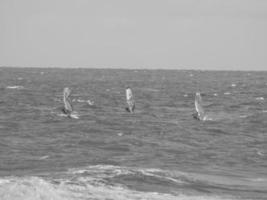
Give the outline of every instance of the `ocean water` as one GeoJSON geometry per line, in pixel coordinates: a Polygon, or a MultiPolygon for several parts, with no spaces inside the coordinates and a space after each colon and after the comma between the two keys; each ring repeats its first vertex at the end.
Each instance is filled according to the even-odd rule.
{"type": "Polygon", "coordinates": [[[0,200],[156,200],[216,200],[267,199],[267,72],[237,72],[157,70],[73,69],[0,68],[0,200]],[[71,87],[74,108],[80,119],[72,119],[61,115],[63,87],[71,87]],[[191,117],[194,110],[194,96],[196,91],[201,91],[203,103],[210,121],[196,121],[191,117]],[[125,86],[131,86],[136,102],[135,114],[125,112],[125,86]]]}

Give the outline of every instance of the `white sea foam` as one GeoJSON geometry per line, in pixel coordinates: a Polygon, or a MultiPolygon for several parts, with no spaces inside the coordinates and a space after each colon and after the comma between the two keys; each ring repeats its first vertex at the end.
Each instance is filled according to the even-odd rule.
{"type": "Polygon", "coordinates": [[[69,172],[71,174],[77,174],[86,173],[84,172],[95,174],[102,175],[105,177],[113,177],[117,175],[127,174],[131,174],[133,173],[133,169],[110,165],[92,165],[94,166],[90,166],[82,168],[75,169],[70,169],[69,172]]]}
{"type": "Polygon", "coordinates": [[[87,100],[88,105],[93,106],[94,105],[94,101],[90,100],[87,100]]]}
{"type": "Polygon", "coordinates": [[[117,133],[118,136],[122,136],[125,135],[121,132],[117,133]]]}
{"type": "MultiPolygon", "coordinates": [[[[156,170],[150,169],[148,170],[141,170],[142,174],[148,176],[150,176],[161,179],[162,180],[168,180],[173,182],[182,184],[184,183],[183,181],[179,179],[173,178],[170,176],[166,176],[166,172],[165,174],[163,171],[155,169],[156,170]]],[[[183,174],[178,175],[180,176],[183,174]]]]}
{"type": "Polygon", "coordinates": [[[19,85],[15,85],[13,86],[8,86],[5,88],[10,89],[24,89],[24,87],[19,85]]]}
{"type": "Polygon", "coordinates": [[[34,177],[31,177],[27,178],[12,178],[7,181],[3,183],[2,181],[0,184],[0,199],[3,200],[42,200],[40,199],[45,200],[51,199],[56,200],[67,199],[65,200],[71,199],[75,199],[73,198],[69,198],[71,194],[63,187],[62,188],[52,184],[40,178],[34,177]]]}
{"type": "MultiPolygon", "coordinates": [[[[71,169],[67,172],[71,175],[74,175],[81,178],[77,179],[81,182],[95,185],[96,182],[101,183],[105,180],[115,178],[121,176],[125,176],[123,175],[134,177],[147,177],[144,180],[152,178],[155,178],[164,182],[168,181],[171,184],[184,186],[193,183],[202,182],[202,184],[213,185],[225,185],[225,187],[237,186],[250,184],[246,181],[238,180],[222,176],[211,175],[191,173],[187,173],[179,171],[175,171],[165,170],[150,168],[146,169],[124,167],[108,165],[96,165],[94,166],[90,166],[83,168],[71,169]]],[[[258,188],[265,187],[258,184],[258,188]]]]}
{"type": "Polygon", "coordinates": [[[264,97],[256,97],[256,100],[263,101],[264,99],[264,97]]]}
{"type": "Polygon", "coordinates": [[[46,155],[41,157],[40,156],[39,160],[44,160],[50,157],[48,156],[50,155],[46,155]]]}
{"type": "Polygon", "coordinates": [[[110,199],[111,200],[233,200],[233,198],[223,197],[211,195],[188,195],[180,193],[175,193],[171,194],[155,192],[147,192],[132,190],[124,187],[120,185],[106,185],[105,183],[91,184],[87,182],[79,182],[81,179],[77,181],[51,180],[46,180],[41,178],[35,177],[30,177],[18,178],[14,177],[0,180],[0,200],[22,200],[20,199],[28,200],[83,200],[87,199],[102,200],[110,199]]]}
{"type": "Polygon", "coordinates": [[[57,115],[61,117],[69,117],[75,119],[79,119],[79,117],[80,117],[78,113],[74,112],[70,115],[69,115],[62,113],[58,113],[57,115]]]}
{"type": "Polygon", "coordinates": [[[263,151],[259,150],[257,150],[257,154],[260,156],[264,156],[265,155],[263,151]]]}

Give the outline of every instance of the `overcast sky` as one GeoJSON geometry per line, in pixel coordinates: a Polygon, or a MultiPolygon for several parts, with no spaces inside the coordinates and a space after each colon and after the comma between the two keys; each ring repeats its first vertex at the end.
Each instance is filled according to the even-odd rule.
{"type": "Polygon", "coordinates": [[[153,68],[165,69],[169,68],[180,69],[253,70],[267,70],[267,0],[0,0],[0,66],[63,67],[80,67],[153,68]]]}

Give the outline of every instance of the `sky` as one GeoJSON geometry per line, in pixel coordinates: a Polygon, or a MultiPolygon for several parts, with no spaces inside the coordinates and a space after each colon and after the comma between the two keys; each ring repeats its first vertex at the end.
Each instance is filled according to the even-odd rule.
{"type": "Polygon", "coordinates": [[[267,70],[267,0],[261,0],[0,0],[0,66],[47,67],[73,67],[106,68],[187,69],[226,70],[267,70]]]}

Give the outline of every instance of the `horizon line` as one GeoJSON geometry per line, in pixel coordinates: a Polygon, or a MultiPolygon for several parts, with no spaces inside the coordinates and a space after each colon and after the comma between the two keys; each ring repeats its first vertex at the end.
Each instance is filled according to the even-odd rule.
{"type": "Polygon", "coordinates": [[[267,70],[258,69],[260,70],[254,69],[242,69],[244,70],[236,69],[206,69],[202,68],[198,69],[188,68],[177,68],[171,67],[167,68],[149,67],[151,68],[141,67],[127,67],[129,68],[124,67],[120,67],[116,66],[112,67],[113,66],[107,67],[99,67],[79,66],[55,66],[46,67],[40,66],[16,66],[14,65],[10,66],[4,65],[0,65],[0,68],[10,68],[33,69],[91,69],[98,70],[96,69],[102,70],[100,69],[111,70],[152,70],[150,71],[157,70],[166,70],[187,71],[224,71],[243,72],[267,72],[267,70]]]}

